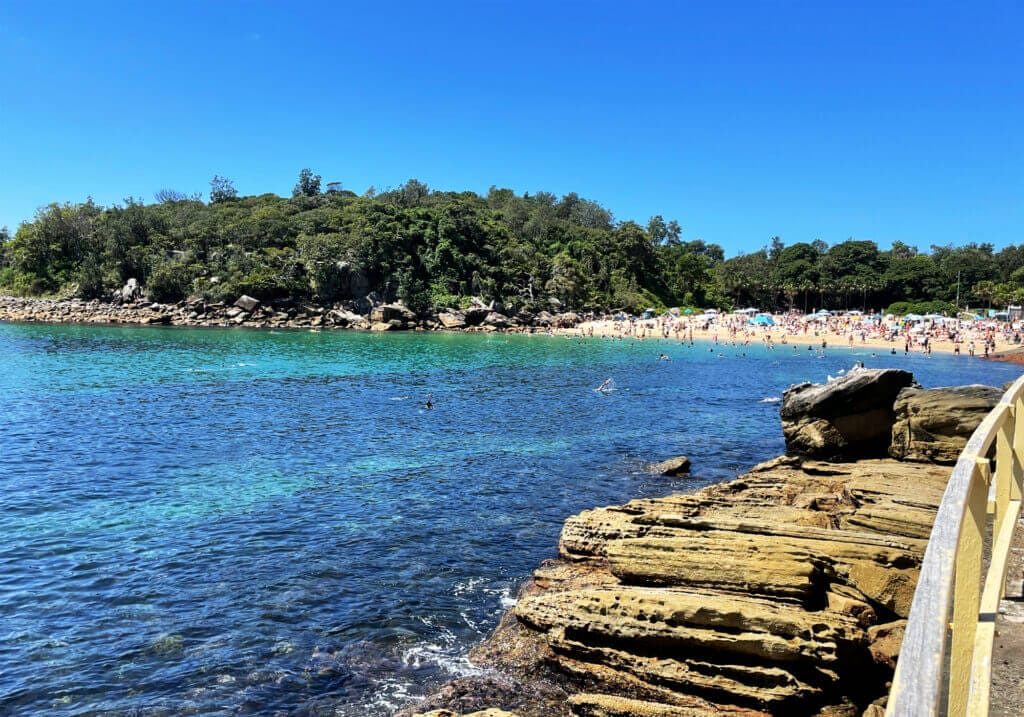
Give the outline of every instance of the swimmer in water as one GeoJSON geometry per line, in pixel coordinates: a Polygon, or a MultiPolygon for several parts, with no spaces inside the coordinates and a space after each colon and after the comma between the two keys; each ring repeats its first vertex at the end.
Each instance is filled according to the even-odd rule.
{"type": "Polygon", "coordinates": [[[594,390],[597,392],[602,392],[610,388],[612,382],[612,378],[607,378],[601,385],[594,390]]]}
{"type": "Polygon", "coordinates": [[[428,396],[424,405],[426,410],[432,410],[434,407],[432,400],[432,394],[428,394],[428,396]]]}

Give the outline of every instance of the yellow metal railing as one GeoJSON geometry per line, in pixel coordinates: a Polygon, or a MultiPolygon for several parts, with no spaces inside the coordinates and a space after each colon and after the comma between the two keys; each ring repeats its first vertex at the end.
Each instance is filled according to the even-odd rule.
{"type": "Polygon", "coordinates": [[[1024,475],[1024,376],[1017,380],[970,437],[955,466],[941,502],[925,554],[885,715],[904,717],[946,714],[952,717],[986,715],[988,711],[995,619],[1005,588],[1011,539],[1020,512],[1024,475]],[[986,536],[991,538],[989,565],[982,584],[983,548],[986,536]],[[989,457],[995,444],[995,473],[989,457]]]}

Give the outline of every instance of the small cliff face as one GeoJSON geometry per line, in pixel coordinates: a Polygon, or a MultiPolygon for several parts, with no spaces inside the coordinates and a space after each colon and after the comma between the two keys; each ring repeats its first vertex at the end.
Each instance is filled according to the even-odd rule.
{"type": "Polygon", "coordinates": [[[895,415],[890,453],[895,459],[954,464],[971,434],[984,418],[998,403],[1004,393],[1002,389],[981,385],[964,386],[923,389],[907,388],[899,393],[894,407],[895,415]]]}

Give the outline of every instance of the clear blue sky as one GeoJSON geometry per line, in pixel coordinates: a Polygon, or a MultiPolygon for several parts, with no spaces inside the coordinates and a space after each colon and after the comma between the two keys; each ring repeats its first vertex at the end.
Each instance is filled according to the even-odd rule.
{"type": "Polygon", "coordinates": [[[8,0],[0,4],[0,224],[14,228],[48,202],[93,199],[106,206],[133,195],[149,202],[160,187],[205,194],[214,173],[232,178],[241,194],[289,193],[303,166],[356,192],[397,186],[413,176],[436,189],[486,191],[491,184],[522,191],[576,192],[611,209],[617,219],[644,222],[654,213],[679,220],[686,238],[718,242],[731,254],[758,249],[777,234],[788,244],[820,238],[831,244],[850,237],[875,240],[885,249],[896,239],[926,249],[930,244],[991,242],[998,247],[1024,242],[1024,7],[1021,3],[823,2],[461,2],[73,3],[8,0]]]}

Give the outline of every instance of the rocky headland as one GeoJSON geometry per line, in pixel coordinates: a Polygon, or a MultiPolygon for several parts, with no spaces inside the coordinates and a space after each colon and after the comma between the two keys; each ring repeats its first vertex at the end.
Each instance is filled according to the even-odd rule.
{"type": "Polygon", "coordinates": [[[580,322],[580,316],[572,312],[557,313],[558,307],[551,306],[556,313],[519,311],[507,316],[503,307],[493,303],[475,302],[471,307],[434,312],[418,313],[399,303],[385,303],[373,294],[361,300],[327,305],[291,300],[266,302],[244,295],[231,302],[213,302],[195,297],[171,305],[146,301],[137,283],[130,281],[111,300],[53,299],[0,296],[0,321],[120,325],[166,325],[200,327],[240,327],[274,329],[356,329],[374,331],[439,330],[527,332],[552,328],[572,328],[580,322]]]}
{"type": "Polygon", "coordinates": [[[403,715],[561,717],[818,715],[834,717],[881,716],[927,541],[950,471],[950,466],[976,426],[1001,397],[1001,390],[983,386],[921,389],[907,371],[861,370],[826,385],[803,384],[787,390],[780,410],[788,455],[762,464],[729,483],[707,487],[697,492],[584,511],[565,521],[557,557],[538,567],[490,638],[471,654],[475,663],[489,669],[483,676],[458,679],[403,715]]]}

